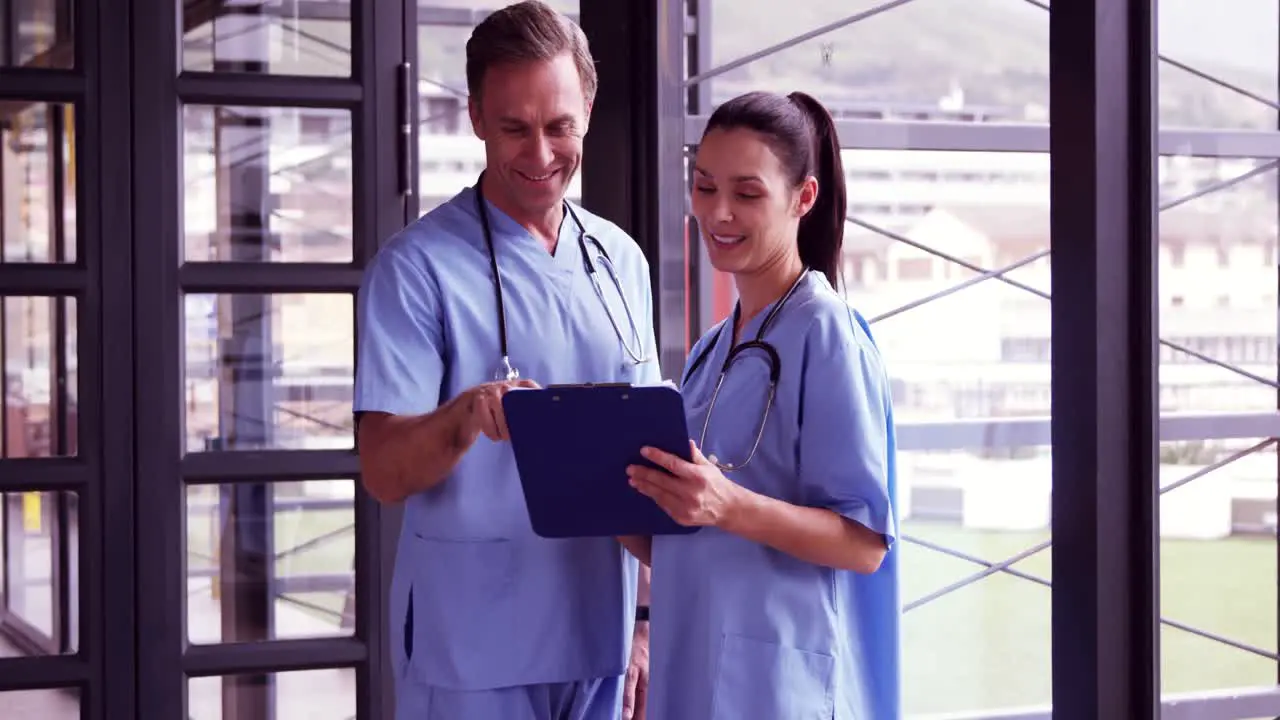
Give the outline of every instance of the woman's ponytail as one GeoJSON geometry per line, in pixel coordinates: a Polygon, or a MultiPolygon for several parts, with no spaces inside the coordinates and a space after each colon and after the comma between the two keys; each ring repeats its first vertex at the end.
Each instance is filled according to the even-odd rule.
{"type": "Polygon", "coordinates": [[[797,241],[800,258],[805,265],[823,273],[834,288],[838,287],[842,260],[842,250],[847,210],[847,193],[839,140],[833,119],[827,109],[813,97],[802,92],[793,92],[787,97],[803,110],[808,117],[812,131],[811,169],[818,182],[818,191],[814,206],[800,221],[797,241]]]}

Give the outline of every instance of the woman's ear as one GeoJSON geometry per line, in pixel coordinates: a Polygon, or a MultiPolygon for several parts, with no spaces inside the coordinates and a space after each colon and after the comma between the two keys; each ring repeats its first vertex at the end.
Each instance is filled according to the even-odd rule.
{"type": "Polygon", "coordinates": [[[819,188],[816,177],[811,176],[807,176],[803,182],[797,195],[797,203],[796,205],[797,217],[804,217],[813,207],[816,202],[819,188]]]}

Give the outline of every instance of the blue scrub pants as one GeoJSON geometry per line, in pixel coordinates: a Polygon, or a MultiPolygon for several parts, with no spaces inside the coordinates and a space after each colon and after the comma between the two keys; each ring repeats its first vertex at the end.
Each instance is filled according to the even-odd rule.
{"type": "Polygon", "coordinates": [[[427,686],[408,678],[403,679],[398,690],[396,720],[616,720],[620,716],[625,677],[619,676],[567,683],[545,684],[479,691],[458,691],[427,686]]]}

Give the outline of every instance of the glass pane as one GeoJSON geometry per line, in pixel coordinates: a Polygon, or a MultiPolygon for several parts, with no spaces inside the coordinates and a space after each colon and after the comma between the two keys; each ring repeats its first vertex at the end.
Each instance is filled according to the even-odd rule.
{"type": "MultiPolygon", "coordinates": [[[[43,720],[77,720],[81,719],[79,692],[77,688],[59,688],[21,691],[0,691],[0,718],[39,718],[43,720]]],[[[4,640],[0,636],[0,657],[4,657],[4,640]]]]}
{"type": "Polygon", "coordinates": [[[351,119],[348,110],[205,106],[184,106],[184,260],[189,261],[287,262],[351,262],[352,255],[353,198],[351,119]]]}
{"type": "Polygon", "coordinates": [[[3,10],[0,14],[0,63],[7,67],[66,69],[74,66],[74,18],[76,10],[76,0],[8,0],[2,4],[3,10]]]}
{"type": "Polygon", "coordinates": [[[213,3],[196,0],[178,0],[183,20],[183,68],[188,71],[229,72],[315,76],[349,76],[351,71],[351,0],[241,0],[237,2],[213,3]]]}
{"type": "MultiPolygon", "coordinates": [[[[1277,457],[1272,428],[1261,426],[1250,432],[1222,432],[1234,414],[1274,413],[1277,406],[1278,216],[1276,161],[1270,157],[1213,158],[1172,155],[1160,157],[1159,263],[1160,407],[1163,415],[1199,418],[1176,432],[1163,431],[1159,450],[1160,476],[1161,688],[1166,698],[1199,698],[1205,716],[1243,716],[1232,703],[1231,693],[1246,688],[1276,688],[1277,668],[1277,457]]],[[[1162,0],[1159,15],[1159,44],[1164,56],[1181,61],[1203,76],[1165,62],[1160,72],[1161,131],[1190,126],[1207,131],[1257,129],[1259,153],[1278,139],[1276,109],[1280,24],[1280,9],[1275,2],[1247,1],[1225,14],[1189,0],[1162,0]]],[[[1273,700],[1270,716],[1280,713],[1280,700],[1273,700]]]]}
{"type": "MultiPolygon", "coordinates": [[[[419,209],[425,213],[445,202],[465,187],[473,185],[485,165],[484,145],[473,133],[467,107],[468,91],[465,70],[465,45],[482,11],[490,11],[507,3],[496,3],[491,0],[433,0],[419,5],[418,17],[419,209]]],[[[551,0],[550,6],[576,20],[580,0],[551,0]]],[[[580,202],[580,172],[570,184],[567,196],[572,202],[580,202]]]]}
{"type": "Polygon", "coordinates": [[[355,446],[351,408],[354,367],[354,300],[351,294],[297,294],[263,295],[185,295],[185,410],[186,450],[347,449],[355,446]]]}
{"type": "Polygon", "coordinates": [[[0,494],[0,505],[3,509],[3,562],[0,580],[5,592],[0,599],[0,622],[10,635],[0,643],[0,648],[7,644],[15,655],[73,653],[78,649],[79,604],[78,495],[68,492],[26,492],[0,494]]]}
{"type": "Polygon", "coordinates": [[[1160,123],[1165,130],[1179,127],[1274,130],[1277,125],[1277,112],[1258,98],[1274,103],[1277,95],[1278,57],[1277,29],[1280,25],[1280,6],[1270,0],[1248,0],[1232,4],[1230,12],[1218,12],[1214,5],[1193,0],[1160,0],[1158,16],[1158,46],[1167,60],[1159,65],[1160,123]]]}
{"type": "MultiPolygon", "coordinates": [[[[1227,466],[1166,493],[1161,499],[1161,616],[1183,627],[1164,625],[1161,636],[1163,691],[1169,695],[1203,694],[1208,691],[1275,685],[1277,661],[1260,653],[1276,653],[1277,570],[1275,529],[1275,452],[1271,451],[1227,466]]],[[[1161,443],[1161,484],[1166,487],[1204,469],[1207,464],[1222,461],[1231,450],[1219,451],[1193,441],[1161,443]]]]}
{"type": "Polygon", "coordinates": [[[74,262],[76,257],[75,126],[73,107],[69,105],[13,102],[5,104],[18,110],[7,123],[0,124],[0,209],[0,236],[3,246],[2,262],[74,262]]]}
{"type": "MultiPolygon", "coordinates": [[[[894,7],[731,71],[709,82],[713,104],[749,89],[806,90],[840,104],[832,108],[847,117],[877,119],[1046,122],[1048,101],[1048,4],[1002,0],[931,0],[894,7]]],[[[1159,64],[1160,117],[1165,127],[1276,128],[1276,111],[1248,94],[1275,100],[1277,84],[1277,4],[1268,0],[1253,0],[1233,6],[1233,12],[1221,13],[1212,4],[1192,0],[1162,0],[1159,13],[1160,51],[1172,61],[1159,64]]],[[[740,12],[731,0],[713,0],[710,67],[718,66],[819,27],[882,5],[878,0],[837,3],[761,4],[751,12],[740,12]]]]}
{"type": "Polygon", "coordinates": [[[187,626],[190,642],[202,644],[352,635],[355,621],[354,579],[355,483],[347,478],[290,482],[189,486],[186,491],[187,563],[187,626]]]}
{"type": "Polygon", "coordinates": [[[70,456],[77,454],[78,387],[76,324],[76,300],[70,297],[2,297],[0,301],[0,354],[3,358],[5,374],[5,390],[0,399],[4,432],[0,439],[0,456],[11,458],[70,456]]]}
{"type": "Polygon", "coordinates": [[[845,151],[851,217],[876,229],[851,227],[845,241],[847,296],[868,319],[889,364],[900,438],[899,511],[903,519],[904,692],[909,713],[988,713],[1013,707],[1047,705],[1051,702],[1049,565],[1051,450],[1048,446],[966,445],[957,439],[962,424],[979,422],[994,428],[1011,418],[1039,417],[1047,428],[1050,411],[1050,301],[1040,295],[1049,289],[1049,157],[1038,154],[845,151]],[[1005,275],[1010,282],[990,279],[908,309],[902,309],[972,279],[976,271],[1008,267],[1041,255],[1005,275]],[[983,577],[984,563],[997,563],[1038,547],[1039,551],[1004,572],[983,577]],[[920,243],[928,252],[894,240],[894,235],[920,243]],[[918,430],[924,422],[933,423],[928,433],[918,430]]]}
{"type": "Polygon", "coordinates": [[[1256,437],[1220,437],[1218,419],[1237,413],[1272,412],[1276,403],[1277,347],[1277,176],[1273,161],[1263,158],[1161,157],[1161,198],[1159,271],[1161,348],[1160,399],[1162,413],[1200,416],[1204,421],[1160,445],[1161,531],[1162,691],[1178,696],[1275,684],[1277,640],[1277,456],[1268,428],[1259,427],[1256,437]]]}
{"type": "Polygon", "coordinates": [[[355,671],[350,668],[233,676],[192,678],[188,680],[188,715],[191,720],[217,720],[241,718],[305,718],[309,720],[351,720],[357,717],[355,671]]]}
{"type": "MultiPolygon", "coordinates": [[[[826,100],[837,117],[892,120],[1013,121],[1047,122],[1049,95],[1048,2],[1041,8],[1029,2],[1002,0],[930,0],[899,5],[773,54],[712,79],[709,86],[713,105],[748,90],[804,91],[826,100]]],[[[856,14],[866,13],[884,4],[881,0],[847,0],[843,2],[754,3],[750,12],[743,12],[737,0],[711,0],[710,69],[856,14]]]]}
{"type": "MultiPolygon", "coordinates": [[[[1160,213],[1160,329],[1164,343],[1160,348],[1161,409],[1167,413],[1257,412],[1275,410],[1277,369],[1277,292],[1276,223],[1280,210],[1276,197],[1278,177],[1272,161],[1260,158],[1219,158],[1168,156],[1160,158],[1160,201],[1167,208],[1160,213]]],[[[1210,441],[1209,455],[1217,451],[1216,442],[1210,441]]]]}

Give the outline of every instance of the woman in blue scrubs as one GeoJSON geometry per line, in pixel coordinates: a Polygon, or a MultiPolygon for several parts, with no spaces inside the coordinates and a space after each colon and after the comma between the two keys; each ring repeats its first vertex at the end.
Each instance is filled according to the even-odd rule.
{"type": "Polygon", "coordinates": [[[682,389],[691,434],[693,463],[646,447],[645,456],[661,469],[632,466],[631,483],[683,525],[700,527],[693,535],[622,539],[634,555],[652,567],[649,714],[654,720],[894,720],[900,716],[899,597],[895,541],[893,421],[888,378],[866,322],[836,291],[846,211],[846,192],[838,139],[829,112],[808,95],[751,93],[724,103],[710,118],[696,155],[692,206],[713,267],[733,275],[739,298],[733,314],[696,342],[685,368],[682,389]]]}

